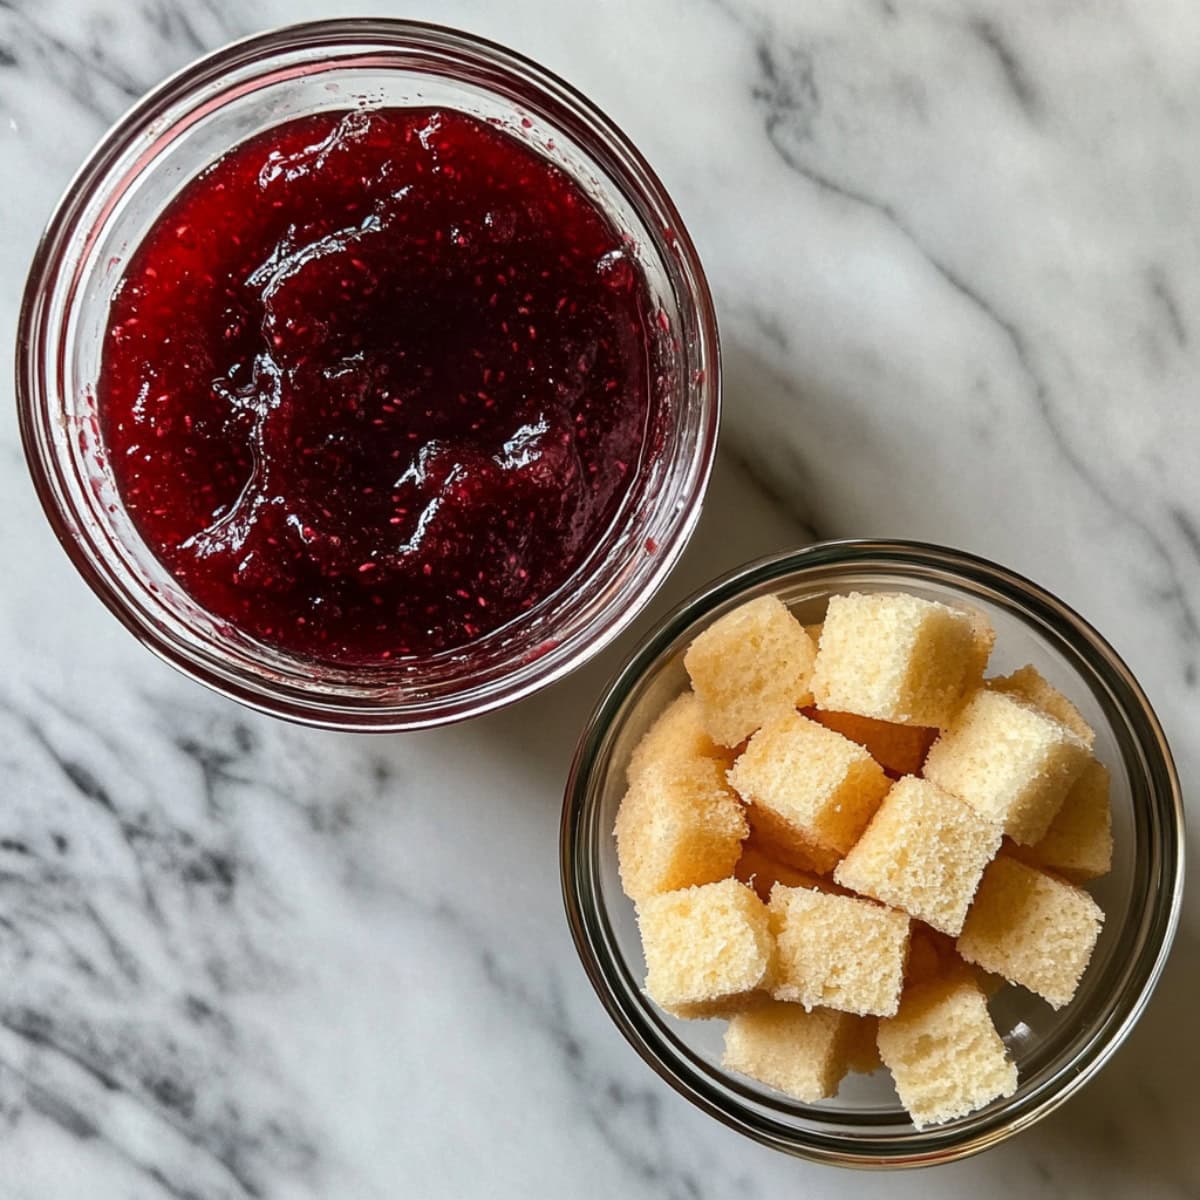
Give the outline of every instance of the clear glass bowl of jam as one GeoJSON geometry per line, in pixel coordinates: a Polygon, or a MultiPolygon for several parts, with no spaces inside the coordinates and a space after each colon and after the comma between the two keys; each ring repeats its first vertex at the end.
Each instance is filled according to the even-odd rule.
{"type": "Polygon", "coordinates": [[[600,701],[582,735],[567,786],[560,834],[563,896],[576,947],[595,990],[620,1031],[647,1064],[687,1099],[732,1128],[766,1145],[821,1163],[868,1168],[928,1166],[970,1156],[1027,1129],[1069,1099],[1109,1061],[1141,1016],[1165,963],[1178,922],[1184,881],[1184,818],[1179,782],[1161,727],[1141,688],[1112,648],[1077,614],[1039,586],[993,563],[944,547],[893,541],[826,542],[749,565],[724,577],[668,614],[634,651],[600,701]],[[1072,1002],[1059,1010],[1015,986],[1002,989],[991,1002],[992,1017],[1019,1072],[1016,1092],[962,1118],[917,1130],[901,1105],[886,1070],[847,1077],[833,1099],[807,1105],[721,1067],[724,1021],[674,1019],[661,1011],[641,989],[645,968],[633,904],[621,890],[613,830],[631,752],[656,716],[688,684],[682,656],[695,636],[723,614],[760,595],[777,594],[806,624],[822,620],[828,597],[853,591],[899,591],[985,612],[998,634],[989,672],[1002,673],[1029,663],[1070,698],[1096,733],[1096,756],[1110,768],[1114,848],[1112,871],[1088,887],[1106,914],[1098,945],[1072,1002]]]}
{"type": "Polygon", "coordinates": [[[633,618],[674,563],[694,526],[712,462],[719,415],[719,356],[713,303],[695,251],[662,184],[624,135],[583,97],[542,68],[503,48],[454,31],[411,22],[356,20],[299,25],[235,44],[185,69],[136,106],[105,138],[70,186],[40,245],[26,290],[18,341],[18,400],[25,449],[44,508],[76,567],[113,612],[152,650],[193,677],[257,709],[333,728],[395,730],[444,723],[508,703],[559,677],[599,650],[633,618]]]}

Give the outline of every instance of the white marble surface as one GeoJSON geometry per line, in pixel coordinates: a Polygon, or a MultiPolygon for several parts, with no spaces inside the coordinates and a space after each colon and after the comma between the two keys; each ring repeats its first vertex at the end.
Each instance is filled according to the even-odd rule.
{"type": "MultiPolygon", "coordinates": [[[[700,1115],[653,1077],[609,1025],[577,965],[561,913],[555,856],[560,789],[576,732],[622,647],[550,693],[468,726],[400,739],[324,736],[255,717],[190,685],[137,648],[76,579],[40,517],[21,459],[10,402],[0,406],[0,544],[6,565],[0,624],[0,1196],[5,1200],[390,1200],[400,1197],[758,1198],[1200,1196],[1200,1045],[1191,1029],[1200,972],[1200,907],[1189,902],[1173,961],[1143,1024],[1115,1062],[1078,1099],[1030,1133],[979,1159],[932,1173],[873,1178],[809,1166],[755,1147],[700,1115]]],[[[896,534],[953,543],[1005,561],[1058,591],[1108,634],[1143,680],[1171,735],[1186,788],[1200,772],[1200,426],[1196,390],[1200,350],[1200,9],[1184,0],[1024,3],[900,0],[827,4],[764,0],[491,0],[349,5],[308,0],[13,0],[0,6],[0,343],[11,345],[18,296],[35,238],[63,184],[105,128],[140,92],[201,51],[260,27],[344,10],[426,16],[502,39],[562,72],[609,110],[657,164],[695,234],[719,300],[727,358],[728,407],[721,462],[702,528],[668,595],[758,553],[820,536],[896,534]]]]}

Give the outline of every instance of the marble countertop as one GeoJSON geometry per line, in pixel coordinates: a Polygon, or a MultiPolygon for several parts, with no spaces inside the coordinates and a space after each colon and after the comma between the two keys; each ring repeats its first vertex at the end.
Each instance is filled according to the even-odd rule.
{"type": "MultiPolygon", "coordinates": [[[[885,1179],[810,1166],[754,1146],[701,1115],[657,1080],[612,1029],[577,964],[561,910],[555,853],[561,786],[578,728],[630,639],[563,684],[506,712],[441,732],[377,739],[316,734],[252,715],[179,678],[131,641],[74,575],[37,510],[8,401],[0,406],[0,532],[6,569],[0,596],[0,757],[0,1196],[5,1200],[392,1200],[397,1197],[753,1198],[764,1197],[1200,1196],[1200,1044],[1190,1031],[1200,979],[1200,906],[1189,898],[1172,962],[1142,1024],[1114,1062],[1074,1102],[1016,1141],[966,1164],[885,1179]]],[[[901,535],[958,545],[1005,562],[1057,591],[1109,636],[1144,683],[1171,737],[1186,789],[1200,773],[1200,406],[1200,9],[1186,3],[862,0],[836,5],[768,0],[418,1],[402,12],[462,26],[520,48],[575,82],[621,123],[657,166],[694,233],[718,298],[727,360],[727,415],[718,469],[701,528],[663,601],[756,554],[834,535],[901,535]]],[[[0,344],[12,345],[18,297],[36,237],[62,187],[109,123],[142,92],[198,53],[261,27],[338,12],[402,13],[399,6],[326,0],[13,0],[0,6],[0,344]]]]}

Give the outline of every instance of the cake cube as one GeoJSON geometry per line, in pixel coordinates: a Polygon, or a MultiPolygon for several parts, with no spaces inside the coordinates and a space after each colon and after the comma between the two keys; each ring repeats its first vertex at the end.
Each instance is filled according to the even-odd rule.
{"type": "Polygon", "coordinates": [[[1008,693],[1043,711],[1079,736],[1090,749],[1094,745],[1095,734],[1071,701],[1053,686],[1031,665],[1025,665],[1009,675],[987,680],[987,686],[991,689],[1008,693]]]}
{"type": "Polygon", "coordinates": [[[859,744],[889,773],[898,776],[918,774],[930,746],[939,734],[937,729],[882,721],[854,714],[823,710],[812,707],[803,710],[803,715],[859,744]]]}
{"type": "Polygon", "coordinates": [[[727,751],[713,742],[703,724],[698,700],[690,690],[676,697],[656,719],[634,749],[627,768],[627,781],[631,783],[651,764],[668,764],[698,758],[711,758],[728,766],[727,751]]]}
{"type": "Polygon", "coordinates": [[[823,873],[851,848],[874,813],[890,783],[880,767],[862,747],[794,711],[773,720],[755,733],[728,773],[729,782],[751,807],[751,825],[791,863],[823,873]]]}
{"type": "Polygon", "coordinates": [[[714,741],[728,747],[738,746],[753,732],[772,719],[811,701],[810,680],[816,648],[804,629],[778,597],[766,596],[747,602],[719,619],[693,641],[683,659],[700,704],[705,726],[714,741]]]}
{"type": "Polygon", "coordinates": [[[983,666],[979,648],[983,618],[911,595],[886,593],[852,594],[830,598],[812,677],[812,688],[817,706],[826,710],[853,713],[885,721],[929,727],[946,725],[968,692],[981,682],[983,666]]]}
{"type": "Polygon", "coordinates": [[[958,936],[985,867],[999,850],[1002,837],[1000,827],[930,781],[908,776],[894,783],[862,836],[837,866],[833,879],[843,886],[905,912],[947,935],[958,936]]]}
{"type": "Polygon", "coordinates": [[[644,768],[630,785],[621,802],[615,823],[618,863],[623,889],[636,902],[655,894],[720,880],[732,874],[748,830],[745,809],[727,783],[722,764],[712,760],[699,758],[673,763],[654,764],[644,768]]]}
{"type": "Polygon", "coordinates": [[[899,1097],[918,1129],[969,1114],[996,1099],[1012,1095],[1017,1085],[1017,1071],[992,1021],[981,989],[969,975],[959,974],[907,987],[896,1016],[879,1021],[878,1046],[881,1058],[893,1076],[899,1097]]]}
{"type": "Polygon", "coordinates": [[[834,1096],[840,1083],[851,1067],[858,1017],[826,1009],[807,1011],[799,1005],[769,1000],[733,1017],[726,1031],[722,1064],[725,1069],[739,1072],[799,1100],[809,1103],[834,1096]]]}
{"type": "Polygon", "coordinates": [[[1081,889],[1003,854],[988,866],[957,942],[957,950],[964,959],[1044,997],[1056,1010],[1072,1000],[1099,936],[1104,914],[1089,894],[1081,889]]]}
{"type": "Polygon", "coordinates": [[[766,981],[772,963],[773,943],[768,910],[751,889],[731,877],[722,881],[652,896],[638,903],[638,920],[647,968],[645,988],[652,999],[671,1014],[687,1019],[727,1016],[749,1001],[766,981]]]}
{"type": "Polygon", "coordinates": [[[968,803],[981,815],[998,823],[1019,844],[1034,844],[1044,836],[1070,790],[1091,757],[1084,740],[1052,717],[1010,694],[986,688],[978,689],[930,750],[924,765],[924,776],[968,803]]]}
{"type": "Polygon", "coordinates": [[[757,843],[753,836],[743,846],[741,854],[735,866],[734,873],[737,879],[753,888],[764,902],[768,901],[772,890],[777,882],[789,887],[820,887],[823,881],[816,875],[792,867],[778,859],[757,843]]]}
{"type": "Polygon", "coordinates": [[[776,999],[799,1003],[808,1009],[825,1007],[866,1016],[894,1014],[899,1000],[909,936],[909,919],[905,914],[881,906],[869,900],[777,885],[772,891],[770,903],[771,926],[776,938],[776,957],[770,989],[776,999]]]}
{"type": "Polygon", "coordinates": [[[1110,779],[1108,770],[1094,759],[1086,767],[1070,791],[1044,837],[1032,847],[1017,847],[1016,854],[1029,863],[1049,869],[1077,884],[1103,876],[1111,870],[1113,851],[1112,818],[1109,795],[1110,779]]]}

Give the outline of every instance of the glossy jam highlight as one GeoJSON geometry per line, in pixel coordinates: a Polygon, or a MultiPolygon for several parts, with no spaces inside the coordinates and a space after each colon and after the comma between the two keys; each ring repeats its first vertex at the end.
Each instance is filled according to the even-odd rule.
{"type": "Polygon", "coordinates": [[[386,109],[321,114],[287,122],[237,147],[182,189],[134,253],[112,305],[97,396],[104,439],[124,504],[142,537],[187,592],[210,613],[286,652],[350,666],[458,648],[518,617],[563,585],[608,529],[641,469],[651,412],[652,302],[644,279],[620,235],[570,177],[512,135],[457,111],[386,109]]]}

